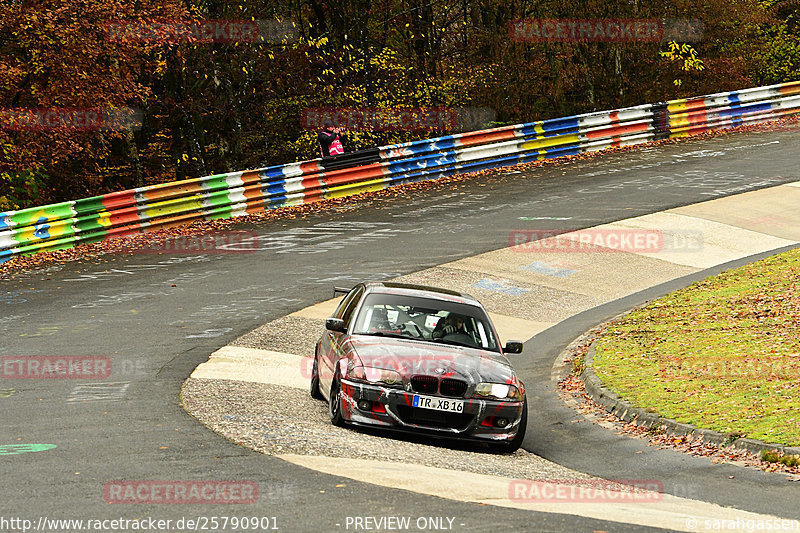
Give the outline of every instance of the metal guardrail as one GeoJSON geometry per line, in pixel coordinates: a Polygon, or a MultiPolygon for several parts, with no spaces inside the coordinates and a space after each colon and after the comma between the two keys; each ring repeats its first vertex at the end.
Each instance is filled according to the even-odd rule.
{"type": "Polygon", "coordinates": [[[660,139],[694,135],[708,131],[773,120],[800,112],[800,81],[782,84],[561,118],[446,136],[348,153],[332,157],[138,188],[94,197],[14,211],[0,213],[0,263],[18,254],[28,255],[41,251],[65,248],[150,230],[184,224],[197,219],[229,218],[276,208],[383,189],[390,186],[537,160],[602,150],[610,147],[632,145],[660,139]]]}

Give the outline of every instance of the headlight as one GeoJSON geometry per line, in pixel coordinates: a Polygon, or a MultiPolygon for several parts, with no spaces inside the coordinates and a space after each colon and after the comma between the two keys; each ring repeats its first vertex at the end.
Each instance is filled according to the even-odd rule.
{"type": "Polygon", "coordinates": [[[403,383],[401,375],[397,372],[392,370],[361,366],[356,366],[351,369],[349,367],[347,377],[351,379],[395,387],[401,387],[403,383]]]}
{"type": "Polygon", "coordinates": [[[479,383],[476,388],[474,394],[476,396],[491,398],[502,400],[520,401],[522,396],[518,388],[512,385],[496,383],[479,383]]]}

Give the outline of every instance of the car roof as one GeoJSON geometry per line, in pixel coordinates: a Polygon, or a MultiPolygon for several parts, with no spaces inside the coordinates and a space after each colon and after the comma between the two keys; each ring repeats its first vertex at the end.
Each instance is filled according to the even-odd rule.
{"type": "Polygon", "coordinates": [[[380,293],[399,294],[420,297],[432,298],[449,301],[468,304],[482,307],[480,303],[471,295],[459,292],[441,288],[422,285],[393,282],[370,282],[364,284],[367,293],[380,293]]]}

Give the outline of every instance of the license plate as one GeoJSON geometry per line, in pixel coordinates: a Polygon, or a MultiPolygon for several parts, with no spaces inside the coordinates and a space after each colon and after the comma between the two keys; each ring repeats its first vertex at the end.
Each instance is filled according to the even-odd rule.
{"type": "Polygon", "coordinates": [[[459,400],[447,399],[415,395],[414,394],[412,406],[425,409],[458,413],[463,413],[464,409],[464,402],[459,400]]]}

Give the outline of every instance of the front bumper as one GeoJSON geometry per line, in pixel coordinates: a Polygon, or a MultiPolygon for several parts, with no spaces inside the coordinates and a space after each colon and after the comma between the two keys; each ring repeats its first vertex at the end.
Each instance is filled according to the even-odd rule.
{"type": "Polygon", "coordinates": [[[485,442],[502,442],[513,439],[518,431],[524,402],[513,402],[488,399],[439,397],[449,400],[459,400],[464,402],[464,413],[455,413],[412,407],[414,392],[347,380],[341,380],[342,398],[342,414],[346,421],[352,424],[361,426],[384,427],[388,429],[485,442]],[[371,402],[371,409],[363,410],[358,407],[359,399],[371,402]],[[495,424],[502,418],[509,422],[501,428],[495,424]]]}

